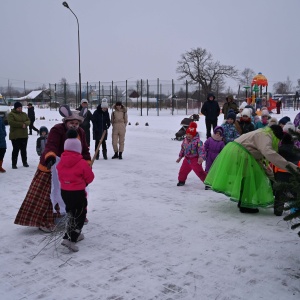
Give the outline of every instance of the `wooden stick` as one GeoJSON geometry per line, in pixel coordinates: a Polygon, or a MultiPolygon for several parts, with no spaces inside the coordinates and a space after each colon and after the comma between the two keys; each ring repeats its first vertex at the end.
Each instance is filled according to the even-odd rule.
{"type": "Polygon", "coordinates": [[[94,162],[99,151],[101,145],[104,139],[106,134],[106,130],[104,130],[98,145],[96,149],[95,153],[91,161],[91,166],[92,166],[94,162]]]}

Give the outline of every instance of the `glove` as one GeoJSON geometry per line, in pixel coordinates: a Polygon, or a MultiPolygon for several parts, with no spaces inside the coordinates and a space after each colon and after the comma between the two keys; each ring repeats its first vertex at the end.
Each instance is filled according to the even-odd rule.
{"type": "Polygon", "coordinates": [[[48,170],[50,170],[52,166],[56,163],[56,158],[52,156],[51,156],[47,158],[45,162],[48,170]]]}

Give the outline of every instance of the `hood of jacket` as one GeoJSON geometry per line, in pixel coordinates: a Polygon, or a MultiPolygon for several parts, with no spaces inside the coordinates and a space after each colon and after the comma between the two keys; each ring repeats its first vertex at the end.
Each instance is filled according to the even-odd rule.
{"type": "Polygon", "coordinates": [[[117,108],[115,104],[114,104],[112,108],[117,111],[125,112],[126,113],[127,112],[127,108],[123,105],[119,108],[117,108]]]}
{"type": "Polygon", "coordinates": [[[61,159],[59,163],[60,165],[61,163],[61,167],[65,167],[69,168],[74,166],[75,165],[82,159],[82,155],[77,152],[66,150],[62,153],[61,158],[61,159]]]}

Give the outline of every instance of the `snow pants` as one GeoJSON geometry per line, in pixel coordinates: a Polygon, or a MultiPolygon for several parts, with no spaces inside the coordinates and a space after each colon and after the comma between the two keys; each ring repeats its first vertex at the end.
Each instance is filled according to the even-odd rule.
{"type": "Polygon", "coordinates": [[[186,181],[187,178],[189,173],[193,170],[198,177],[199,177],[202,182],[205,180],[207,173],[203,170],[202,165],[198,164],[198,157],[193,157],[195,158],[188,158],[190,159],[184,158],[183,162],[179,171],[178,177],[178,181],[186,181]]]}
{"type": "Polygon", "coordinates": [[[114,152],[122,152],[124,151],[124,147],[126,128],[125,123],[117,123],[113,125],[112,136],[112,143],[114,152]],[[119,148],[118,146],[119,143],[119,148]]]}

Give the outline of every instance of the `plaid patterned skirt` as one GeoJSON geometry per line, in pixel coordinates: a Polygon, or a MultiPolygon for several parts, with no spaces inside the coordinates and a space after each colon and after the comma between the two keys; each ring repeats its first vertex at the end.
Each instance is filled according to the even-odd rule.
{"type": "Polygon", "coordinates": [[[43,226],[46,227],[50,227],[54,226],[54,221],[55,215],[53,212],[53,208],[50,197],[51,187],[51,173],[48,173],[37,170],[34,176],[28,191],[24,200],[21,206],[17,215],[14,223],[19,225],[37,227],[43,226]]]}

